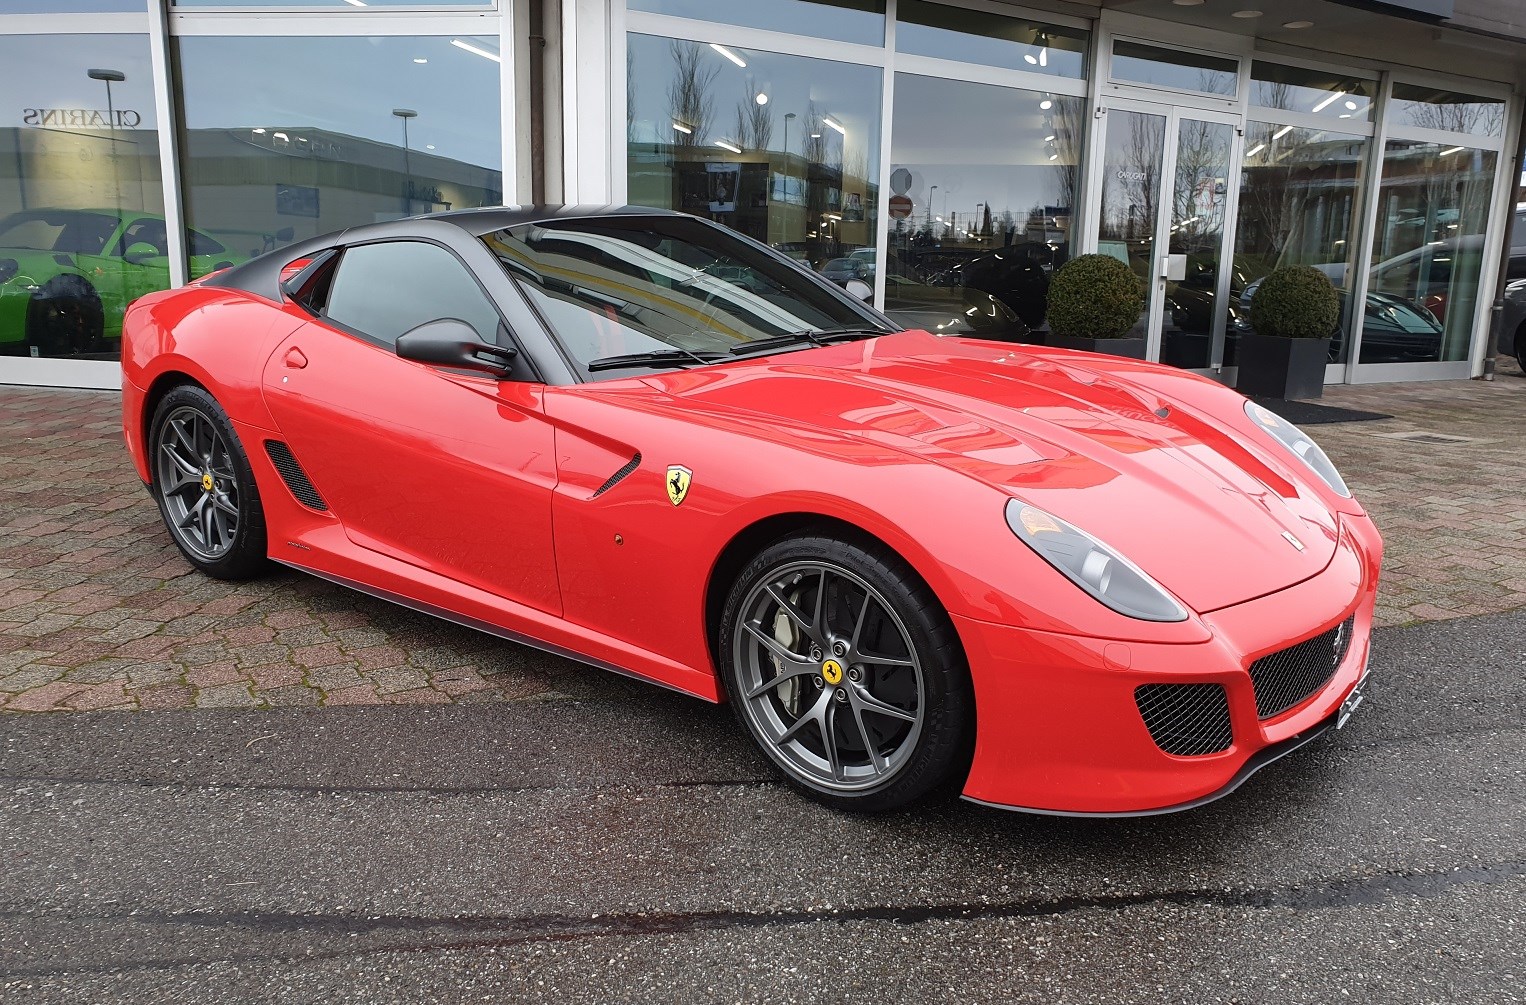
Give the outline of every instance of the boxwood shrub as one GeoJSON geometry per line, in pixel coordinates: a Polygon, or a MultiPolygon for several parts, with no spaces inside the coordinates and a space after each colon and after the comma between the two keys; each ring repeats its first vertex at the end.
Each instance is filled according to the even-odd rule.
{"type": "Polygon", "coordinates": [[[1250,305],[1250,323],[1257,334],[1291,338],[1327,338],[1335,334],[1339,320],[1340,304],[1339,296],[1328,277],[1312,266],[1299,265],[1278,267],[1263,280],[1250,305]]]}
{"type": "Polygon", "coordinates": [[[1054,274],[1047,294],[1047,322],[1052,332],[1065,337],[1108,339],[1125,337],[1138,322],[1143,308],[1145,289],[1143,283],[1126,264],[1109,255],[1089,254],[1072,259],[1054,274]]]}

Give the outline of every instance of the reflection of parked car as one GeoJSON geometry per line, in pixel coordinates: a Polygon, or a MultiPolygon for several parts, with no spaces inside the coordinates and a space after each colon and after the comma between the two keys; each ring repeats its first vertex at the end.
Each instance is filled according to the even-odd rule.
{"type": "MultiPolygon", "coordinates": [[[[123,214],[116,210],[43,209],[16,213],[0,221],[0,350],[52,357],[101,349],[105,340],[119,338],[123,312],[132,299],[169,286],[169,243],[164,217],[150,214],[123,214]]],[[[194,278],[245,259],[203,233],[190,231],[190,274],[194,278]]]]}
{"type": "Polygon", "coordinates": [[[831,260],[824,265],[821,271],[823,277],[841,286],[845,286],[851,280],[855,279],[868,283],[873,283],[874,273],[873,266],[858,258],[839,258],[831,260]]]}
{"type": "Polygon", "coordinates": [[[1501,352],[1514,355],[1526,371],[1526,276],[1508,282],[1505,293],[1499,348],[1501,352]]]}
{"type": "Polygon", "coordinates": [[[990,294],[970,288],[956,289],[929,286],[894,274],[886,276],[885,304],[887,313],[902,324],[942,335],[965,335],[1000,341],[1027,341],[1031,331],[1006,304],[990,294]]]}
{"type": "Polygon", "coordinates": [[[1030,328],[1042,326],[1047,310],[1047,297],[1050,275],[1063,261],[1063,252],[1048,245],[1031,242],[993,249],[968,259],[939,274],[935,281],[937,285],[966,287],[988,293],[1004,303],[1030,328]]]}
{"type": "MultiPolygon", "coordinates": [[[[1362,362],[1424,362],[1438,359],[1444,329],[1436,317],[1424,307],[1404,298],[1390,294],[1368,291],[1362,325],[1362,362]]],[[[1260,278],[1248,286],[1231,309],[1225,347],[1225,365],[1234,365],[1238,335],[1253,331],[1249,321],[1250,304],[1261,284],[1260,278]]],[[[1337,289],[1340,305],[1340,316],[1332,333],[1328,359],[1333,363],[1340,359],[1345,333],[1349,328],[1350,297],[1347,290],[1337,289]]]]}

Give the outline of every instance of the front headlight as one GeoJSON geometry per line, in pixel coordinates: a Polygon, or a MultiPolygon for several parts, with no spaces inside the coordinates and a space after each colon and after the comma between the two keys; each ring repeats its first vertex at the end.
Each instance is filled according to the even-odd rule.
{"type": "Polygon", "coordinates": [[[1005,512],[1007,523],[1016,536],[1083,590],[1114,611],[1136,619],[1158,622],[1176,622],[1186,620],[1188,612],[1156,582],[1136,566],[1089,534],[1039,508],[1014,499],[1008,501],[1005,512]]]}
{"type": "Polygon", "coordinates": [[[1247,399],[1245,409],[1247,416],[1290,451],[1335,492],[1345,498],[1351,498],[1351,492],[1335,467],[1323,450],[1306,434],[1300,429],[1269,410],[1247,399]]]}

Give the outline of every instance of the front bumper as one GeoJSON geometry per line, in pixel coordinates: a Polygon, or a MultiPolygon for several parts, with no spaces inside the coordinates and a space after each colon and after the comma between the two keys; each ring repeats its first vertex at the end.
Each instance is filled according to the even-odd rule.
{"type": "Polygon", "coordinates": [[[963,795],[974,801],[1012,809],[1080,815],[1130,815],[1186,809],[1229,793],[1258,768],[1308,741],[1332,725],[1367,666],[1382,547],[1377,531],[1367,517],[1343,515],[1341,539],[1330,563],[1320,574],[1280,592],[1200,616],[1212,638],[1197,644],[1142,643],[1047,633],[955,616],[974,680],[978,723],[975,755],[963,795]],[[1154,741],[1135,702],[1136,687],[1161,684],[1220,684],[1226,694],[1232,739],[1224,751],[1194,756],[1168,755],[1154,741]],[[1352,618],[1351,639],[1330,680],[1286,711],[1260,720],[1249,668],[1254,661],[1332,629],[1352,618]]]}

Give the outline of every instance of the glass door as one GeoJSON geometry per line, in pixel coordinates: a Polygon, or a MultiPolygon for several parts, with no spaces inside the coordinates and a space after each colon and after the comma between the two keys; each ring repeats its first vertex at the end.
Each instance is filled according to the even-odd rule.
{"type": "Polygon", "coordinates": [[[1229,280],[1226,243],[1232,228],[1232,172],[1239,138],[1236,115],[1114,99],[1107,106],[1100,155],[1100,204],[1095,215],[1096,251],[1123,260],[1146,283],[1139,321],[1130,335],[1147,338],[1147,358],[1186,368],[1206,369],[1222,363],[1229,280]]]}

